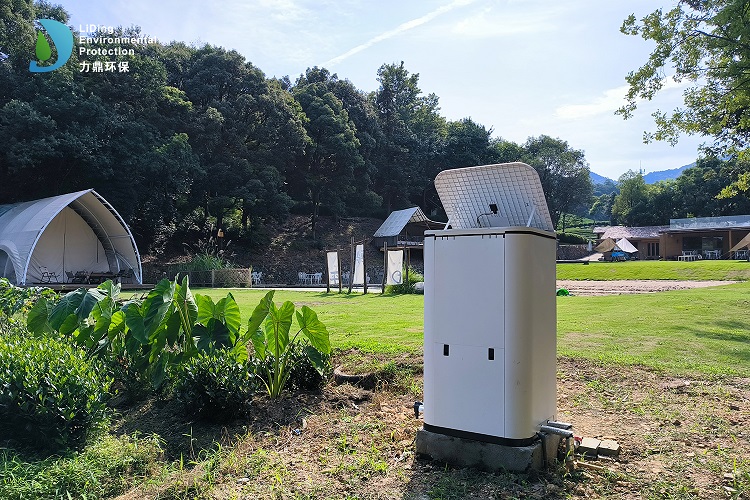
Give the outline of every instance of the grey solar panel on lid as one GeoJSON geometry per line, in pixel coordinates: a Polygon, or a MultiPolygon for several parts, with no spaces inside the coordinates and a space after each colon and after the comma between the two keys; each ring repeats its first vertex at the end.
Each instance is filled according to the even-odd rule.
{"type": "Polygon", "coordinates": [[[449,223],[453,229],[465,229],[483,227],[526,226],[554,232],[550,215],[539,177],[533,168],[523,163],[509,163],[462,168],[442,171],[436,176],[435,185],[444,208],[449,218],[449,223]]]}

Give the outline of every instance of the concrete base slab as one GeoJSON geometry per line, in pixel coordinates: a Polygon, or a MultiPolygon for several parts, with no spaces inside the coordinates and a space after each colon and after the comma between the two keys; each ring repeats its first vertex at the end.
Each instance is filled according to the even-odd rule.
{"type": "Polygon", "coordinates": [[[557,457],[557,450],[560,443],[560,436],[552,435],[545,436],[544,443],[540,440],[529,446],[518,447],[508,446],[454,437],[422,430],[417,431],[416,440],[416,450],[418,454],[428,455],[434,459],[460,468],[473,468],[491,472],[502,471],[525,472],[533,469],[538,470],[545,466],[545,453],[547,463],[554,463],[557,457]]]}

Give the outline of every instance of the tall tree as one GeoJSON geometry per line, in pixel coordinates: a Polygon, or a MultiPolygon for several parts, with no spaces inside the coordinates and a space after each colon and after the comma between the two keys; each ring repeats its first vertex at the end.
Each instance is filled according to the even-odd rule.
{"type": "Polygon", "coordinates": [[[374,180],[377,170],[377,147],[382,141],[382,134],[374,106],[366,94],[355,87],[349,80],[341,79],[336,75],[324,68],[313,67],[306,70],[305,74],[301,75],[295,84],[293,91],[307,85],[317,83],[324,84],[327,90],[339,99],[353,126],[358,144],[358,153],[362,160],[353,165],[353,178],[351,182],[352,189],[347,190],[341,194],[345,203],[346,213],[350,215],[371,215],[378,214],[382,204],[382,198],[374,192],[374,180]]]}
{"type": "Polygon", "coordinates": [[[312,237],[316,238],[317,223],[321,205],[324,201],[332,210],[334,214],[341,215],[345,213],[345,193],[353,191],[354,171],[364,163],[358,151],[359,143],[355,134],[355,128],[341,102],[327,87],[325,82],[295,86],[294,94],[308,119],[305,125],[309,140],[298,162],[298,171],[304,183],[305,190],[312,204],[312,237]]]}
{"type": "Polygon", "coordinates": [[[615,198],[611,211],[613,223],[631,226],[638,225],[640,221],[639,216],[644,210],[648,197],[646,184],[642,174],[630,170],[618,178],[619,193],[615,198]]]}
{"type": "Polygon", "coordinates": [[[383,64],[378,71],[379,88],[373,95],[373,101],[383,133],[382,141],[378,148],[379,154],[376,184],[377,191],[383,198],[386,211],[390,212],[393,208],[407,206],[410,192],[424,178],[418,170],[416,154],[417,148],[417,138],[412,128],[412,123],[419,108],[425,103],[418,85],[419,74],[409,74],[402,61],[400,65],[392,64],[383,64]]]}
{"type": "MultiPolygon", "coordinates": [[[[529,138],[523,146],[526,162],[535,168],[540,178],[554,226],[557,227],[561,217],[582,207],[590,204],[593,188],[591,183],[589,166],[585,159],[583,151],[573,149],[563,140],[543,135],[529,138]]],[[[563,232],[565,223],[563,218],[563,232]]]]}
{"type": "Polygon", "coordinates": [[[617,111],[625,118],[630,117],[636,108],[638,99],[652,99],[668,82],[668,74],[673,72],[673,78],[679,82],[686,81],[690,84],[684,92],[684,108],[678,108],[670,112],[655,112],[656,132],[644,134],[646,140],[663,140],[676,143],[681,133],[696,134],[715,138],[718,150],[734,147],[745,148],[750,141],[750,40],[750,4],[745,0],[680,0],[669,10],[658,9],[638,21],[632,14],[623,23],[620,31],[657,43],[647,62],[637,70],[628,74],[627,104],[617,111]]]}

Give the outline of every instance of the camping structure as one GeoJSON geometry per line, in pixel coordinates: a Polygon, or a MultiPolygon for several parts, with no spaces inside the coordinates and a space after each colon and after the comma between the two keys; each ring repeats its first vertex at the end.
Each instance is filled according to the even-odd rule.
{"type": "Polygon", "coordinates": [[[422,247],[424,239],[424,231],[428,229],[441,229],[445,224],[430,220],[418,206],[406,209],[400,210],[392,212],[374,234],[372,242],[376,247],[382,248],[385,243],[388,247],[398,247],[413,246],[422,247]]]}
{"type": "Polygon", "coordinates": [[[33,201],[0,206],[0,273],[14,284],[22,285],[38,283],[63,282],[76,273],[97,274],[103,277],[127,274],[137,283],[142,283],[142,272],[140,256],[134,239],[127,225],[113,207],[100,195],[92,189],[33,201]]]}
{"type": "Polygon", "coordinates": [[[632,254],[638,252],[638,249],[633,246],[625,237],[617,241],[611,238],[606,238],[598,245],[593,250],[597,252],[602,252],[604,261],[623,260],[626,258],[625,254],[632,254]]]}
{"type": "Polygon", "coordinates": [[[747,249],[750,245],[750,233],[747,234],[749,235],[747,235],[743,238],[735,245],[730,249],[730,252],[736,252],[742,249],[747,249]]]}
{"type": "Polygon", "coordinates": [[[622,238],[616,242],[618,247],[624,252],[630,254],[637,253],[638,249],[626,238],[622,238]]]}

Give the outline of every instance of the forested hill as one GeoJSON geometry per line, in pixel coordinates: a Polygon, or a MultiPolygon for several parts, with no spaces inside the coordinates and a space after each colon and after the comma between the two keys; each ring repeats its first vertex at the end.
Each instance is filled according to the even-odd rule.
{"type": "Polygon", "coordinates": [[[143,252],[158,251],[168,243],[189,243],[219,227],[235,242],[259,243],[265,227],[294,213],[309,215],[312,239],[318,239],[317,215],[385,217],[390,210],[418,205],[437,218],[441,208],[431,180],[444,168],[522,160],[539,171],[554,219],[589,201],[591,188],[584,154],[561,139],[540,135],[520,144],[493,137],[490,129],[469,119],[451,121],[440,115],[439,97],[419,89],[419,75],[410,73],[403,63],[389,63],[373,69],[380,86],[370,93],[357,88],[349,81],[322,68],[311,68],[294,80],[267,78],[261,70],[235,51],[207,45],[193,46],[180,42],[164,44],[145,36],[136,29],[118,29],[106,34],[87,33],[83,41],[75,34],[71,59],[56,70],[44,73],[30,72],[29,62],[34,56],[37,33],[44,32],[33,20],[48,18],[67,23],[68,16],[62,7],[20,0],[4,7],[0,48],[0,204],[94,188],[116,207],[132,228],[143,252]]]}

